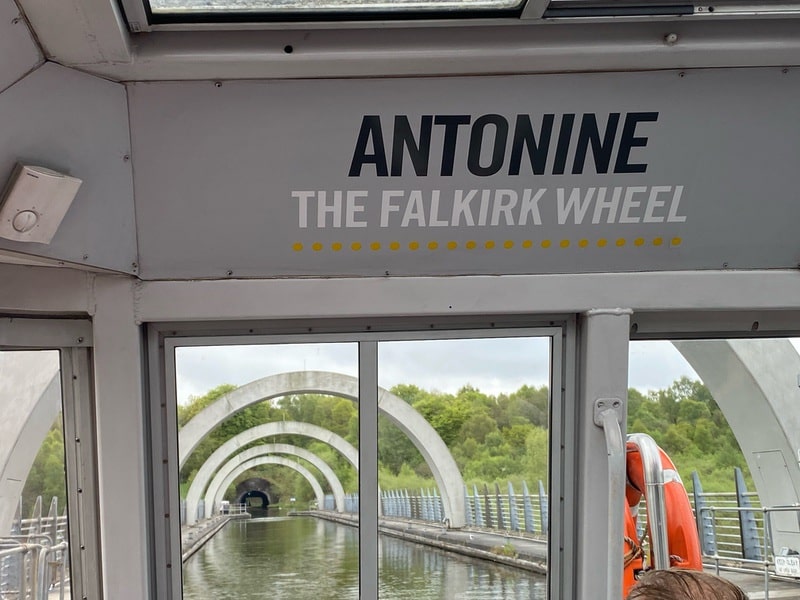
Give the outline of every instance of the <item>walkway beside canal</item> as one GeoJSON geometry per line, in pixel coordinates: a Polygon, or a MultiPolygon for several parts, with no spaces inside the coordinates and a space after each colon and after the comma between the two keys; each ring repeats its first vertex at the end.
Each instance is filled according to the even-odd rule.
{"type": "MultiPolygon", "coordinates": [[[[458,530],[450,529],[427,522],[382,517],[379,524],[380,533],[472,557],[489,560],[542,574],[547,573],[547,545],[546,540],[528,537],[469,529],[458,530]]],[[[358,526],[357,515],[324,511],[304,511],[291,514],[312,516],[352,526],[358,526]]]]}
{"type": "Polygon", "coordinates": [[[208,519],[198,521],[191,525],[183,525],[181,528],[181,542],[182,562],[184,562],[196,552],[221,529],[225,524],[231,520],[244,519],[250,519],[250,514],[246,513],[234,514],[216,515],[208,519]]]}

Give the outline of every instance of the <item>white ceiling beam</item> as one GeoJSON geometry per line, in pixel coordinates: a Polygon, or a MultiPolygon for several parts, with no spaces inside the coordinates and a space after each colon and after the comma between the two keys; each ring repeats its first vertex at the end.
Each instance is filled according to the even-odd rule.
{"type": "Polygon", "coordinates": [[[18,0],[48,58],[65,65],[122,63],[130,62],[131,58],[128,29],[118,6],[113,0],[18,0]]]}
{"type": "Polygon", "coordinates": [[[548,23],[483,26],[353,29],[286,29],[263,31],[198,31],[141,33],[135,36],[135,50],[130,64],[81,65],[99,75],[125,81],[161,80],[408,76],[649,70],[765,66],[786,67],[800,65],[800,19],[730,20],[687,20],[598,23],[548,23]],[[673,32],[676,37],[668,44],[664,37],[673,32]]]}

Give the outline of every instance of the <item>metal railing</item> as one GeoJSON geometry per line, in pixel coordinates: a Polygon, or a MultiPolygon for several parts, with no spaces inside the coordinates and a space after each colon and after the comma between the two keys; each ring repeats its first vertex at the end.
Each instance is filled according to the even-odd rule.
{"type": "MultiPolygon", "coordinates": [[[[717,574],[723,569],[754,572],[759,571],[763,573],[764,581],[764,599],[769,600],[769,593],[770,577],[783,574],[776,572],[776,558],[788,559],[781,555],[776,555],[772,542],[772,514],[780,512],[794,512],[800,515],[800,505],[791,506],[776,506],[759,508],[761,528],[761,557],[757,559],[740,556],[733,557],[725,550],[717,551],[712,554],[704,553],[704,558],[712,560],[717,574]]],[[[718,522],[725,523],[734,520],[739,521],[742,514],[748,511],[755,512],[751,507],[729,506],[706,506],[701,509],[701,516],[706,514],[710,515],[710,520],[716,536],[718,522]],[[728,517],[718,518],[718,513],[734,513],[734,517],[728,517]]],[[[720,527],[731,527],[727,523],[720,527]]]]}
{"type": "Polygon", "coordinates": [[[53,597],[53,593],[57,593],[60,600],[68,597],[70,583],[68,541],[68,526],[66,513],[58,515],[58,498],[52,498],[47,516],[43,516],[43,508],[42,497],[37,497],[30,518],[22,519],[22,505],[19,506],[9,534],[0,538],[0,600],[44,600],[53,597]]]}
{"type": "Polygon", "coordinates": [[[241,503],[243,504],[236,504],[220,505],[219,507],[218,514],[225,515],[241,515],[247,513],[247,504],[241,503]]]}
{"type": "Polygon", "coordinates": [[[66,558],[68,554],[68,545],[65,541],[54,545],[47,543],[30,543],[11,538],[0,538],[0,600],[46,600],[51,597],[51,591],[57,590],[59,599],[64,600],[69,583],[68,562],[66,558]]]}
{"type": "MultiPolygon", "coordinates": [[[[493,492],[485,483],[482,492],[473,484],[472,494],[466,487],[464,491],[466,526],[474,528],[540,535],[546,535],[548,528],[548,499],[543,483],[539,480],[537,493],[530,493],[526,483],[522,482],[522,493],[516,493],[511,482],[507,482],[507,490],[501,490],[500,484],[495,483],[493,492]]],[[[437,489],[423,490],[416,492],[405,490],[380,491],[381,509],[383,516],[439,523],[443,523],[449,520],[437,489]]],[[[351,513],[358,513],[358,494],[346,494],[344,512],[351,513]]],[[[322,509],[331,511],[335,509],[333,494],[327,494],[322,509]]]]}

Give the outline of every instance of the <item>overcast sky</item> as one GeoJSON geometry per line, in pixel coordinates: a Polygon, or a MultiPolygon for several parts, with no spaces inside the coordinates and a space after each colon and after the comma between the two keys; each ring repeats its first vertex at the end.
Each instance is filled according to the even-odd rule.
{"type": "MultiPolygon", "coordinates": [[[[425,389],[452,393],[468,384],[490,394],[513,392],[525,384],[539,386],[547,384],[549,369],[548,341],[544,338],[505,338],[501,339],[384,342],[379,343],[379,385],[387,389],[399,383],[411,383],[425,389]]],[[[323,344],[307,344],[178,348],[176,356],[178,402],[184,403],[191,396],[198,396],[223,383],[242,385],[266,376],[290,371],[313,370],[335,371],[353,376],[357,375],[358,352],[356,343],[327,343],[323,344]]],[[[696,374],[671,343],[659,341],[637,341],[631,343],[629,385],[643,391],[666,388],[676,379],[684,375],[697,379],[696,374]]]]}

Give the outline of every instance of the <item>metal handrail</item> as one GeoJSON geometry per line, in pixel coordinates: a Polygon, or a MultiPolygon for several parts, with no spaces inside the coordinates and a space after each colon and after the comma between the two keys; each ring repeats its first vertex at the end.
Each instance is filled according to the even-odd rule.
{"type": "Polygon", "coordinates": [[[647,506],[652,553],[655,569],[668,569],[670,565],[667,531],[666,503],[665,503],[663,471],[659,449],[653,438],[646,434],[637,433],[628,435],[628,441],[634,444],[638,449],[641,456],[643,466],[645,486],[644,492],[647,506]]]}
{"type": "MultiPolygon", "coordinates": [[[[10,538],[0,538],[0,561],[18,556],[23,563],[19,570],[18,587],[13,592],[17,598],[25,598],[31,600],[47,600],[49,593],[47,576],[55,564],[60,584],[60,596],[61,600],[65,598],[65,584],[67,579],[66,568],[66,556],[69,544],[65,541],[55,545],[23,542],[16,537],[10,538]],[[61,552],[61,558],[56,561],[49,561],[47,557],[61,552]],[[25,565],[26,558],[30,563],[25,565]]],[[[0,590],[2,592],[11,590],[0,590]]]]}
{"type": "MultiPolygon", "coordinates": [[[[595,404],[595,424],[601,426],[604,432],[608,459],[609,492],[608,505],[609,532],[623,532],[623,511],[619,508],[623,506],[624,496],[625,474],[625,443],[623,439],[619,419],[620,401],[615,399],[598,399],[595,404]]],[[[607,561],[607,590],[606,597],[611,598],[617,598],[622,596],[622,581],[618,575],[622,572],[622,557],[618,550],[618,543],[613,535],[609,535],[607,561]]]]}

